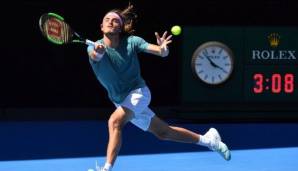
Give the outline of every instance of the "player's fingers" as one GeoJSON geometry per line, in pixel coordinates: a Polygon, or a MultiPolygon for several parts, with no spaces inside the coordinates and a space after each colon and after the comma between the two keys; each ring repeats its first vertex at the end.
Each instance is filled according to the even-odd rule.
{"type": "Polygon", "coordinates": [[[94,50],[97,50],[99,46],[99,45],[96,41],[94,44],[94,50]]]}
{"type": "Polygon", "coordinates": [[[169,35],[166,39],[167,41],[171,39],[172,37],[172,35],[169,35]]]}
{"type": "Polygon", "coordinates": [[[166,40],[166,44],[169,44],[173,41],[171,40],[167,41],[166,40]]]}
{"type": "Polygon", "coordinates": [[[106,47],[102,44],[99,44],[98,47],[98,49],[104,49],[106,47]]]}
{"type": "Polygon", "coordinates": [[[155,35],[157,39],[160,39],[160,37],[158,33],[156,32],[155,31],[155,35]]]}
{"type": "Polygon", "coordinates": [[[99,43],[95,42],[94,44],[94,48],[95,50],[105,47],[102,43],[99,43]]]}
{"type": "Polygon", "coordinates": [[[98,54],[96,51],[92,51],[91,56],[94,57],[98,54]]]}
{"type": "Polygon", "coordinates": [[[165,39],[167,34],[167,32],[166,30],[163,34],[162,38],[165,39]]]}
{"type": "Polygon", "coordinates": [[[156,31],[155,34],[157,40],[157,44],[160,45],[161,43],[161,39],[158,33],[156,31]]]}
{"type": "Polygon", "coordinates": [[[106,47],[103,43],[99,43],[100,46],[104,48],[106,48],[106,47]]]}

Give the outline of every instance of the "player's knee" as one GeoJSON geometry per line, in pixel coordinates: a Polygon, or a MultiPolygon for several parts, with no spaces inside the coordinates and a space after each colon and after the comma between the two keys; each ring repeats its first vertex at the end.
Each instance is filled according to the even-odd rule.
{"type": "Polygon", "coordinates": [[[113,117],[111,117],[108,121],[108,126],[110,130],[120,130],[121,129],[123,124],[122,125],[122,121],[121,118],[113,117]]]}

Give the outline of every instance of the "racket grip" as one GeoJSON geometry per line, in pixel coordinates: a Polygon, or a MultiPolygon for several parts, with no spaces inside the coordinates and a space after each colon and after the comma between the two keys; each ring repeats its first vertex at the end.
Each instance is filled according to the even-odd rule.
{"type": "Polygon", "coordinates": [[[86,39],[85,43],[88,45],[95,46],[95,42],[94,42],[90,40],[86,39]]]}

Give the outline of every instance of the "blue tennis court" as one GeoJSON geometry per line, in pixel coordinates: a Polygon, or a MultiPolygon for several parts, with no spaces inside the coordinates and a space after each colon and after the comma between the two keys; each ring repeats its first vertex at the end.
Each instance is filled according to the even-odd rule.
{"type": "MultiPolygon", "coordinates": [[[[164,171],[168,170],[177,171],[195,171],[199,170],[218,171],[218,170],[225,171],[250,171],[254,170],[279,171],[295,171],[298,167],[298,148],[284,148],[262,149],[240,150],[233,150],[233,157],[231,161],[227,162],[221,159],[216,153],[208,152],[197,152],[175,153],[135,155],[127,155],[119,156],[118,161],[113,170],[118,171],[126,170],[133,171],[164,171]]],[[[84,157],[80,158],[51,159],[39,160],[32,160],[10,161],[0,162],[0,170],[21,171],[38,171],[42,170],[47,171],[86,171],[95,165],[95,161],[103,161],[104,157],[84,157]]]]}
{"type": "MultiPolygon", "coordinates": [[[[216,153],[199,146],[162,141],[158,140],[150,134],[142,131],[130,124],[125,127],[123,137],[123,146],[113,171],[121,171],[125,170],[134,171],[164,171],[168,170],[177,171],[196,171],[200,170],[217,171],[249,171],[253,170],[276,171],[292,171],[298,169],[298,147],[297,132],[298,124],[290,123],[242,124],[180,124],[179,125],[195,131],[204,131],[212,125],[221,131],[222,136],[229,145],[232,151],[232,157],[231,161],[225,161],[216,153]]],[[[0,134],[1,138],[0,147],[1,152],[0,171],[85,171],[95,168],[95,160],[100,165],[104,164],[104,159],[107,136],[106,123],[99,121],[77,121],[35,122],[0,122],[0,134]]]]}

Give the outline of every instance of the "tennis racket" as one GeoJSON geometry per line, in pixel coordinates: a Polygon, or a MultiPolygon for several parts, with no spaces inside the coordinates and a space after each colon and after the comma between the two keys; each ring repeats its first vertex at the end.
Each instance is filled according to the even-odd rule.
{"type": "Polygon", "coordinates": [[[59,15],[55,13],[45,13],[40,17],[39,22],[39,26],[42,33],[45,38],[51,42],[55,44],[60,45],[71,43],[79,43],[89,45],[93,45],[94,47],[95,43],[93,41],[86,39],[83,38],[70,27],[69,24],[64,21],[64,18],[59,15]]]}

